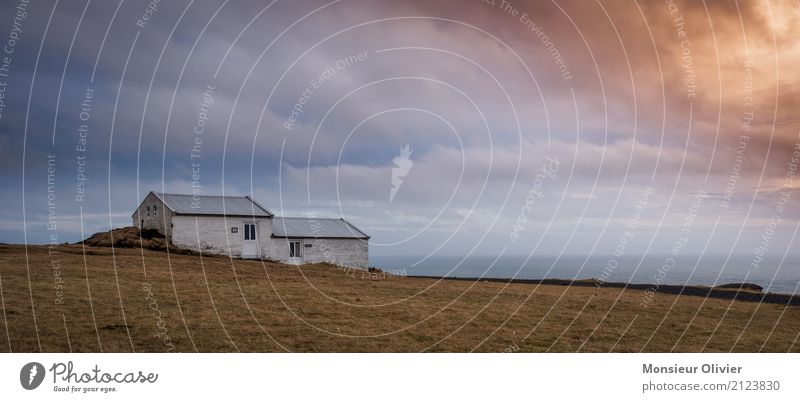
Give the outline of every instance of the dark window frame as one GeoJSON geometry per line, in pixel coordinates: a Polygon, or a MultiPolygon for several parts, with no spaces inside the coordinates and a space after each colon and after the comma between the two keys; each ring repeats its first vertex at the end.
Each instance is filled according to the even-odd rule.
{"type": "Polygon", "coordinates": [[[253,241],[257,240],[256,231],[256,224],[254,223],[245,223],[244,226],[244,240],[247,241],[253,241]]]}
{"type": "Polygon", "coordinates": [[[297,240],[292,240],[290,241],[289,242],[289,257],[292,258],[302,258],[302,251],[303,247],[301,241],[297,240]]]}

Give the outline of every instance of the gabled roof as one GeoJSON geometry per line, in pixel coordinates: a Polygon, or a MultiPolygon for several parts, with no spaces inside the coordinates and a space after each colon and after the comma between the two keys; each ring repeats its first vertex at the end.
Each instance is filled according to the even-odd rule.
{"type": "Polygon", "coordinates": [[[275,216],[269,211],[249,196],[220,196],[181,194],[163,193],[151,192],[158,198],[174,213],[180,215],[213,215],[261,217],[270,217],[275,216]]]}
{"type": "Polygon", "coordinates": [[[369,239],[369,236],[348,222],[343,219],[326,218],[280,217],[273,218],[273,237],[298,238],[346,238],[369,239]]]}

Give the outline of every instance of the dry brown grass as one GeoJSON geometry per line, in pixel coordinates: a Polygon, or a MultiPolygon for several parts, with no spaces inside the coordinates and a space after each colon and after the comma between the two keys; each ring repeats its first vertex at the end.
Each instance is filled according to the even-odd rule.
{"type": "Polygon", "coordinates": [[[0,245],[0,283],[2,287],[3,316],[0,325],[0,351],[109,351],[122,352],[196,351],[211,352],[248,351],[548,351],[732,351],[799,351],[800,308],[758,303],[658,294],[648,307],[642,308],[643,291],[581,287],[453,281],[392,277],[373,279],[347,276],[344,270],[322,265],[297,267],[216,257],[199,257],[133,249],[86,248],[86,265],[82,246],[58,246],[51,255],[44,246],[18,246],[0,245]],[[53,260],[57,261],[64,288],[64,305],[55,303],[53,260]],[[169,341],[158,337],[156,312],[161,314],[169,341]],[[152,299],[148,299],[144,284],[149,284],[152,299]],[[157,311],[147,304],[157,300],[157,311]]]}

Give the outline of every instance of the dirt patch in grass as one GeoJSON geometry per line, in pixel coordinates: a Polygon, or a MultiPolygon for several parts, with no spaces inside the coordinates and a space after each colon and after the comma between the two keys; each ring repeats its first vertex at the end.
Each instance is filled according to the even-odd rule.
{"type": "Polygon", "coordinates": [[[92,235],[83,241],[78,243],[93,247],[138,248],[157,251],[164,251],[168,250],[173,253],[182,254],[195,254],[191,250],[183,249],[175,246],[167,239],[165,235],[156,229],[141,229],[134,227],[125,227],[103,232],[99,232],[92,235]]]}

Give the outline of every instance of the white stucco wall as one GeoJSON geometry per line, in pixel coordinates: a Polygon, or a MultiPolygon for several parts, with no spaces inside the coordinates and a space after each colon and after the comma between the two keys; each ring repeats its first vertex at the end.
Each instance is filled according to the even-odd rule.
{"type": "MultiPolygon", "coordinates": [[[[197,216],[174,215],[172,219],[172,241],[176,246],[202,252],[226,255],[236,258],[241,257],[245,223],[253,223],[254,219],[245,217],[197,216]],[[236,233],[231,233],[232,226],[238,228],[236,233]]],[[[368,241],[363,239],[302,238],[303,263],[315,263],[324,262],[354,268],[366,269],[368,265],[368,241]]],[[[261,256],[264,258],[281,262],[289,262],[289,249],[288,238],[272,238],[272,218],[256,218],[261,256]]]]}
{"type": "Polygon", "coordinates": [[[206,253],[211,253],[227,255],[237,258],[241,256],[244,231],[244,223],[257,222],[258,236],[262,257],[267,256],[265,246],[271,238],[272,228],[272,218],[264,218],[205,216],[193,216],[177,215],[172,218],[172,241],[176,246],[206,253]],[[237,227],[237,233],[231,233],[231,227],[237,227]]]}
{"type": "Polygon", "coordinates": [[[133,213],[132,218],[133,226],[142,229],[156,229],[168,236],[171,234],[171,226],[170,224],[173,214],[161,201],[158,197],[150,193],[145,198],[137,210],[133,213]]]}
{"type": "MultiPolygon", "coordinates": [[[[301,240],[303,244],[302,249],[304,263],[316,263],[325,262],[342,266],[364,269],[368,268],[368,241],[363,239],[340,239],[318,238],[306,238],[302,239],[291,239],[292,240],[301,240]],[[309,243],[312,247],[306,247],[309,243]]],[[[289,239],[283,238],[273,238],[267,248],[269,250],[267,256],[278,261],[289,262],[289,239]]]]}

